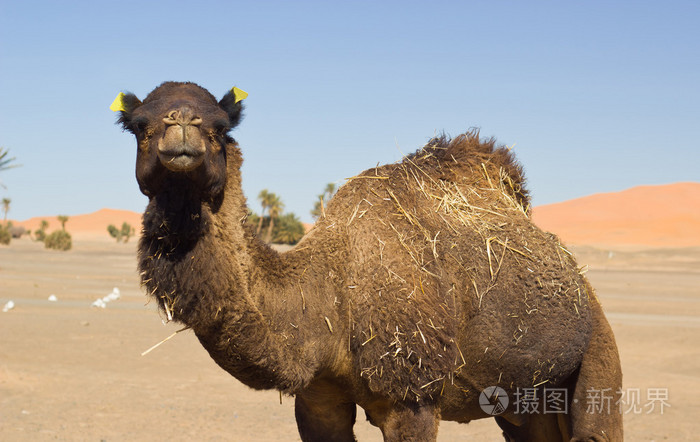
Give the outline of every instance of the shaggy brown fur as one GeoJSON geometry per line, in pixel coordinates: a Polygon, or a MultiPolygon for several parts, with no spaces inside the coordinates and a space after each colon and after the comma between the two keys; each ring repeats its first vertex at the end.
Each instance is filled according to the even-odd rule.
{"type": "Polygon", "coordinates": [[[402,162],[366,170],[341,188],[311,232],[293,250],[280,255],[265,245],[245,226],[246,208],[240,181],[241,154],[234,140],[226,134],[240,119],[241,107],[229,93],[219,103],[207,91],[191,83],[164,83],[142,102],[130,94],[119,121],[138,138],[137,180],[150,201],[144,216],[139,262],[144,285],[168,316],[191,327],[216,363],[245,384],[258,389],[274,388],[296,397],[296,416],[302,440],[352,440],[357,403],[365,409],[368,419],[382,430],[385,440],[435,440],[439,419],[464,422],[489,416],[479,407],[479,393],[488,386],[500,386],[509,394],[510,405],[497,419],[507,440],[621,440],[622,429],[620,413],[586,413],[586,389],[621,389],[621,373],[614,339],[593,292],[569,253],[554,236],[538,229],[529,219],[529,200],[520,168],[508,150],[471,132],[453,139],[437,138],[402,162]],[[569,414],[518,414],[513,403],[520,388],[567,388],[569,414]]]}

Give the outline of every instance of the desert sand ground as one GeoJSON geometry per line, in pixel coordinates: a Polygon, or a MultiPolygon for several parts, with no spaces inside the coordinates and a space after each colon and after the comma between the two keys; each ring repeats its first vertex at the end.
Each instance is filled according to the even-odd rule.
{"type": "MultiPolygon", "coordinates": [[[[259,441],[298,440],[293,413],[293,397],[280,397],[277,392],[252,391],[219,369],[200,346],[191,331],[185,331],[143,357],[142,352],[180,328],[175,324],[163,325],[153,305],[148,305],[138,283],[134,243],[118,244],[107,240],[75,241],[73,251],[63,253],[44,250],[42,245],[24,238],[0,249],[0,309],[11,298],[16,308],[0,315],[0,441],[52,440],[123,441],[194,440],[259,441]],[[91,302],[111,292],[113,287],[119,287],[122,297],[103,309],[90,307],[91,302]],[[52,293],[59,299],[55,302],[46,301],[52,293]]],[[[589,278],[595,286],[615,332],[623,364],[625,389],[631,397],[639,390],[639,410],[630,409],[625,413],[626,439],[632,441],[655,440],[698,440],[700,425],[700,248],[667,250],[610,250],[589,248],[573,248],[581,265],[589,265],[589,278]],[[661,401],[667,404],[661,413],[661,401]]],[[[465,424],[441,423],[439,441],[502,441],[499,430],[491,418],[465,424]]],[[[360,409],[355,433],[360,441],[381,441],[380,431],[366,422],[360,409]]]]}

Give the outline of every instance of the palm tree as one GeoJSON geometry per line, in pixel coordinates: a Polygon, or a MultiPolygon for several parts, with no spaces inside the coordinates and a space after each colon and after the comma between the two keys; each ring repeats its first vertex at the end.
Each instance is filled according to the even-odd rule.
{"type": "Polygon", "coordinates": [[[267,237],[267,242],[271,242],[272,238],[272,233],[274,226],[274,220],[281,215],[284,207],[284,205],[279,197],[273,193],[271,193],[267,208],[270,221],[268,228],[267,237]]]}
{"type": "Polygon", "coordinates": [[[0,147],[0,171],[16,167],[19,167],[19,165],[13,165],[9,164],[11,163],[17,159],[13,157],[11,158],[6,158],[9,153],[9,149],[6,149],[2,147],[0,147]]]}
{"type": "Polygon", "coordinates": [[[263,219],[264,219],[265,211],[269,205],[271,194],[267,189],[262,189],[258,195],[258,199],[260,200],[262,208],[256,232],[259,235],[262,229],[263,219]]]}
{"type": "MultiPolygon", "coordinates": [[[[11,164],[15,159],[14,157],[8,158],[9,150],[2,147],[0,147],[0,171],[10,169],[21,165],[11,164]]],[[[0,181],[0,185],[4,188],[6,187],[0,181]]]]}
{"type": "Polygon", "coordinates": [[[333,183],[328,183],[325,188],[324,193],[318,196],[317,200],[311,213],[314,219],[318,219],[323,213],[323,208],[330,200],[336,191],[336,185],[333,183]]]}
{"type": "Polygon", "coordinates": [[[7,198],[3,198],[2,201],[2,206],[4,214],[4,224],[7,225],[7,218],[10,207],[11,201],[11,199],[7,198]]]}
{"type": "Polygon", "coordinates": [[[336,186],[335,183],[328,183],[326,186],[324,193],[326,195],[329,197],[332,197],[336,190],[336,186]]]}
{"type": "Polygon", "coordinates": [[[65,215],[58,215],[57,218],[61,224],[62,226],[62,230],[65,231],[65,223],[68,221],[69,217],[65,215]]]}

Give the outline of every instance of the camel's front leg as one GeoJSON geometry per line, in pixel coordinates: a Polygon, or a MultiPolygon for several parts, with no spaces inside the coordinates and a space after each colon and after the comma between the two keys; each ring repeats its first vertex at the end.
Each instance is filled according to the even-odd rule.
{"type": "Polygon", "coordinates": [[[419,407],[410,407],[403,405],[395,404],[386,414],[379,423],[385,442],[404,441],[418,441],[423,442],[436,441],[439,422],[440,419],[439,414],[434,407],[427,406],[419,407]]]}
{"type": "Polygon", "coordinates": [[[354,442],[353,426],[356,419],[356,404],[352,402],[345,402],[340,398],[330,395],[308,394],[297,394],[295,400],[295,415],[300,436],[302,441],[307,442],[316,441],[343,442],[347,441],[354,442]]]}
{"type": "Polygon", "coordinates": [[[591,305],[594,321],[593,335],[584,355],[574,390],[574,403],[571,407],[571,426],[572,440],[579,441],[623,441],[623,417],[621,411],[616,404],[617,394],[622,390],[622,375],[619,357],[617,348],[612,330],[604,315],[602,308],[596,300],[592,300],[591,305]],[[591,398],[595,399],[593,409],[589,410],[591,398]]]}

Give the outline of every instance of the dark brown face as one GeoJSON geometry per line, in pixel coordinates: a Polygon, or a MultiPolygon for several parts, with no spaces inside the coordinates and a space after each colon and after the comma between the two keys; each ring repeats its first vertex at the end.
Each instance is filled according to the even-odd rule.
{"type": "Polygon", "coordinates": [[[124,95],[120,121],[124,128],[135,135],[138,144],[136,174],[141,191],[151,198],[176,184],[189,186],[189,190],[195,190],[212,196],[224,188],[226,177],[225,145],[234,141],[226,133],[240,121],[242,105],[235,102],[235,96],[230,92],[219,102],[206,90],[192,83],[164,83],[149,94],[142,103],[132,94],[124,95]]]}

